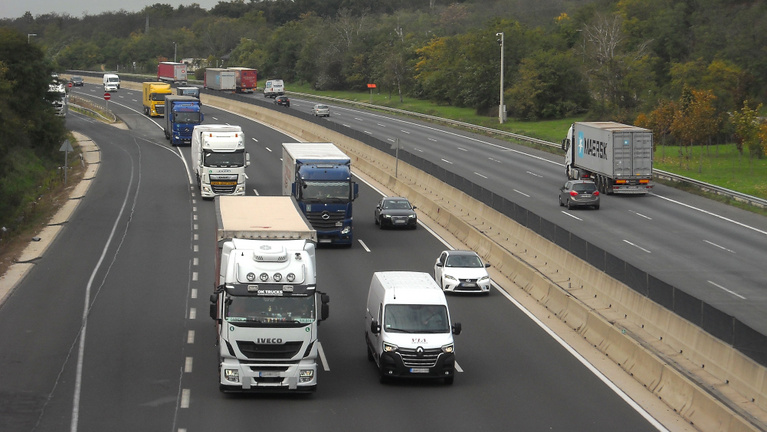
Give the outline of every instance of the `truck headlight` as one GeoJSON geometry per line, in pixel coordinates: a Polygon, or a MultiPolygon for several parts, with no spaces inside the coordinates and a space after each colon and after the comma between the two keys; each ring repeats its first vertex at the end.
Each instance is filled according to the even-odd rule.
{"type": "Polygon", "coordinates": [[[313,379],[314,375],[314,370],[310,369],[301,369],[299,372],[299,382],[304,383],[309,382],[313,379]]]}
{"type": "Polygon", "coordinates": [[[240,382],[239,375],[239,371],[236,369],[225,369],[224,372],[224,378],[229,381],[238,383],[240,382]]]}
{"type": "Polygon", "coordinates": [[[342,236],[343,235],[349,234],[351,231],[351,226],[345,226],[341,232],[342,236]]]}
{"type": "Polygon", "coordinates": [[[441,347],[443,352],[447,354],[453,353],[454,347],[453,343],[448,345],[445,345],[441,347]]]}
{"type": "Polygon", "coordinates": [[[390,343],[384,342],[383,347],[383,351],[386,352],[393,352],[398,350],[398,346],[390,343]]]}

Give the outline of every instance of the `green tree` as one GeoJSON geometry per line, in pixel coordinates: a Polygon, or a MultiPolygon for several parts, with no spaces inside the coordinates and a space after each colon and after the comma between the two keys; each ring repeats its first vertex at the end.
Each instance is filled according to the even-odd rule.
{"type": "Polygon", "coordinates": [[[732,117],[732,121],[735,127],[737,147],[742,155],[744,145],[748,148],[750,157],[760,159],[764,157],[764,151],[760,135],[761,123],[759,119],[759,112],[763,106],[760,104],[754,109],[750,108],[748,101],[744,101],[742,108],[738,111],[733,112],[732,117]]]}

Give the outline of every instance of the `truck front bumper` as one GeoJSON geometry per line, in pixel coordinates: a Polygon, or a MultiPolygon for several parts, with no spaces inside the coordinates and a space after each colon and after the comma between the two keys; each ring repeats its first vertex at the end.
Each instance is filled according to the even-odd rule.
{"type": "Polygon", "coordinates": [[[259,392],[312,392],[316,390],[317,382],[317,363],[313,360],[305,360],[295,363],[241,363],[234,359],[225,359],[220,365],[220,391],[225,392],[248,392],[252,391],[259,392]]]}

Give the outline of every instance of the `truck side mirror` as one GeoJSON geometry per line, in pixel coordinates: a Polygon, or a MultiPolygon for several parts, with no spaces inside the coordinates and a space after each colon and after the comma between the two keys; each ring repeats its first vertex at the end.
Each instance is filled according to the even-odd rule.
{"type": "Polygon", "coordinates": [[[321,306],[321,320],[326,320],[329,316],[329,306],[327,303],[323,303],[321,306]]]}
{"type": "Polygon", "coordinates": [[[372,320],[370,325],[370,329],[371,333],[375,334],[379,334],[381,330],[380,324],[375,320],[372,320]]]}
{"type": "Polygon", "coordinates": [[[566,138],[562,140],[562,146],[561,144],[562,150],[567,150],[567,149],[569,146],[569,140],[570,139],[566,138]]]}
{"type": "Polygon", "coordinates": [[[245,155],[245,165],[246,167],[250,165],[250,157],[248,152],[246,152],[245,155]]]}
{"type": "Polygon", "coordinates": [[[454,324],[452,327],[452,332],[454,335],[458,335],[460,334],[462,330],[462,326],[461,323],[454,323],[454,324]]]}
{"type": "Polygon", "coordinates": [[[211,294],[210,297],[210,303],[211,301],[209,312],[211,318],[215,320],[217,319],[217,301],[218,295],[216,294],[211,294]]]}
{"type": "Polygon", "coordinates": [[[359,191],[359,185],[355,182],[352,183],[353,187],[353,196],[352,200],[356,199],[358,197],[359,191]]]}

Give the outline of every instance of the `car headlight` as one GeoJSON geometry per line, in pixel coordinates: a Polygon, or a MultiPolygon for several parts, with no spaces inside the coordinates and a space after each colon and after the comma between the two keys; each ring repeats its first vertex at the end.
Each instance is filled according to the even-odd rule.
{"type": "Polygon", "coordinates": [[[384,342],[383,349],[384,352],[393,352],[398,350],[398,346],[390,343],[384,342]]]}
{"type": "Polygon", "coordinates": [[[391,217],[391,215],[387,214],[383,214],[382,217],[386,219],[390,219],[391,217]]]}
{"type": "Polygon", "coordinates": [[[446,275],[445,273],[444,278],[450,280],[457,281],[457,277],[456,279],[454,276],[447,274],[446,275]]]}
{"type": "Polygon", "coordinates": [[[490,277],[486,275],[487,276],[481,276],[483,277],[479,278],[478,282],[484,282],[490,279],[490,277]]]}
{"type": "Polygon", "coordinates": [[[415,219],[417,217],[416,214],[412,214],[408,216],[410,219],[415,219]]]}
{"type": "Polygon", "coordinates": [[[454,349],[454,345],[453,344],[449,344],[441,347],[443,352],[447,354],[453,353],[454,349]]]}

